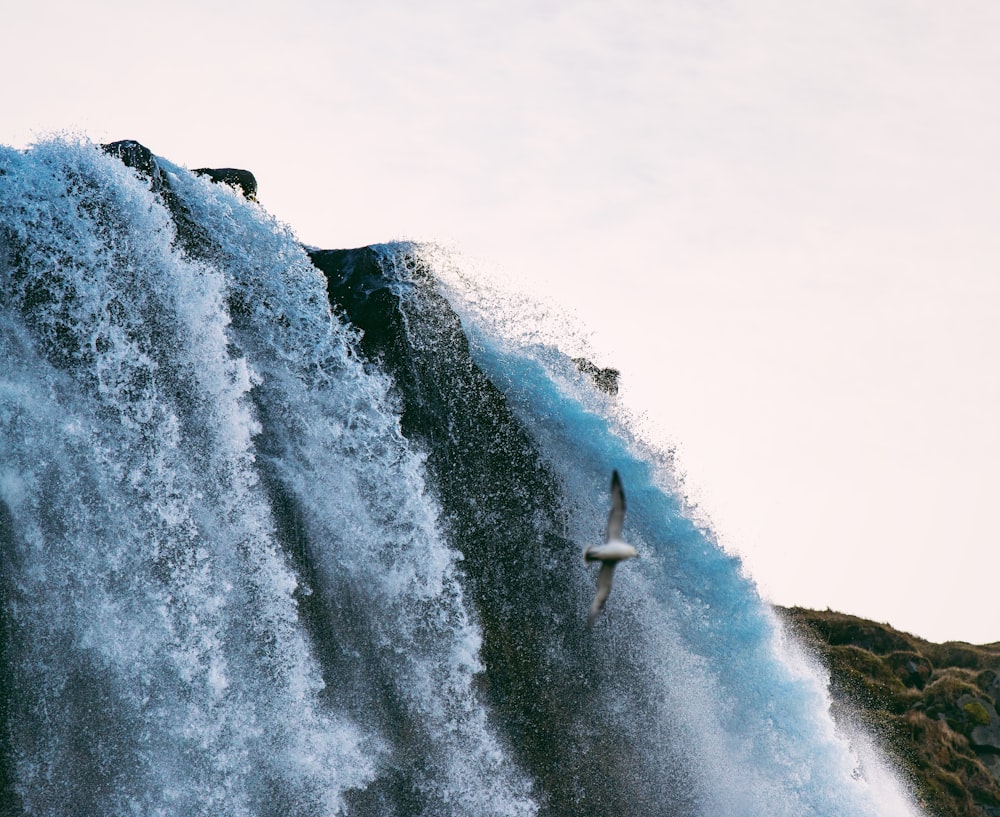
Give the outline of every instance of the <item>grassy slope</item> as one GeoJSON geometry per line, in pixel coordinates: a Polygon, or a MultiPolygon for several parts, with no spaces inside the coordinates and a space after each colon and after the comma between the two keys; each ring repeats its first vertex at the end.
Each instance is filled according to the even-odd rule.
{"type": "Polygon", "coordinates": [[[1000,817],[1000,746],[991,750],[989,743],[1000,742],[1000,721],[996,713],[1000,691],[1000,643],[978,646],[960,642],[935,644],[881,624],[837,612],[784,607],[778,611],[808,643],[812,644],[830,670],[833,705],[844,714],[862,720],[897,759],[900,767],[913,781],[915,791],[928,813],[944,817],[1000,817]]]}

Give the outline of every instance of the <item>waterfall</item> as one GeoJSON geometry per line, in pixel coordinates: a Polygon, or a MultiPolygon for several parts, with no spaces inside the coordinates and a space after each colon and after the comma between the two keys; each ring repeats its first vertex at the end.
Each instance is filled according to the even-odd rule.
{"type": "Polygon", "coordinates": [[[52,139],[26,152],[0,148],[0,591],[0,815],[572,815],[579,814],[873,817],[916,815],[898,783],[856,735],[830,718],[824,676],[786,633],[739,566],[696,521],[673,482],[669,459],[642,442],[558,343],[519,343],[505,328],[500,309],[431,248],[401,243],[350,251],[305,251],[289,229],[232,190],[157,158],[164,188],[88,143],[52,139]],[[607,614],[590,630],[584,624],[595,577],[579,555],[604,525],[610,469],[620,469],[629,499],[626,534],[641,556],[618,570],[607,614]]]}

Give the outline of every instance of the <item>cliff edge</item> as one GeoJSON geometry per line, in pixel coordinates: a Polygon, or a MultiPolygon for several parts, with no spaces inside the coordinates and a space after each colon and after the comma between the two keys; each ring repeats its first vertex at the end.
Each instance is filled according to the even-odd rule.
{"type": "Polygon", "coordinates": [[[775,609],[822,659],[830,673],[830,689],[836,714],[859,721],[875,735],[913,783],[915,794],[929,813],[943,817],[1000,817],[1000,717],[996,711],[1000,697],[1000,642],[978,646],[963,642],[932,643],[889,626],[842,613],[795,608],[775,609]]]}

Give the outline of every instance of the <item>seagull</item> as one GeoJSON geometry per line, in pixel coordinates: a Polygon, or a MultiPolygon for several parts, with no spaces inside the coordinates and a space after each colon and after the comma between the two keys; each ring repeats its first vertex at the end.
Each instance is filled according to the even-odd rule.
{"type": "Polygon", "coordinates": [[[588,546],[584,551],[583,556],[585,562],[600,561],[601,565],[597,582],[597,591],[588,613],[588,627],[592,625],[603,610],[611,589],[613,573],[618,562],[635,557],[637,553],[636,549],[621,539],[626,505],[621,479],[617,471],[613,469],[610,488],[611,500],[611,509],[608,517],[604,544],[588,546]]]}

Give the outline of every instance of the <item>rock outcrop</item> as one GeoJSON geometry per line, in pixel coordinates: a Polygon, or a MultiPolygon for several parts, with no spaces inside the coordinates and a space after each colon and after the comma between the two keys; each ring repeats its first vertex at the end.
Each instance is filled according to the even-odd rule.
{"type": "Polygon", "coordinates": [[[619,370],[612,368],[601,368],[586,358],[573,358],[573,360],[579,371],[590,376],[598,389],[612,395],[617,394],[620,374],[619,370]]]}
{"type": "MultiPolygon", "coordinates": [[[[195,222],[187,208],[175,194],[168,175],[148,148],[135,140],[122,140],[101,145],[101,149],[106,153],[116,157],[143,177],[149,180],[151,190],[160,196],[173,218],[179,241],[186,251],[194,255],[204,254],[210,242],[203,228],[195,222]]],[[[247,170],[232,168],[200,168],[191,172],[208,177],[214,182],[227,184],[238,190],[249,200],[256,201],[257,182],[253,173],[247,170]]]]}
{"type": "Polygon", "coordinates": [[[213,182],[226,184],[241,192],[246,199],[256,202],[257,186],[257,181],[253,173],[245,169],[229,168],[200,168],[192,170],[193,173],[210,178],[213,182]]]}
{"type": "Polygon", "coordinates": [[[140,143],[133,140],[123,140],[100,145],[105,153],[116,157],[150,182],[150,189],[160,197],[172,216],[180,245],[189,253],[193,255],[202,254],[210,243],[206,232],[192,217],[188,209],[179,199],[173,189],[168,176],[150,150],[140,143]]]}

